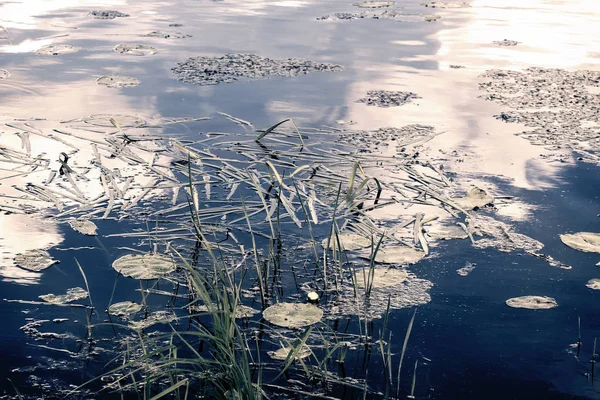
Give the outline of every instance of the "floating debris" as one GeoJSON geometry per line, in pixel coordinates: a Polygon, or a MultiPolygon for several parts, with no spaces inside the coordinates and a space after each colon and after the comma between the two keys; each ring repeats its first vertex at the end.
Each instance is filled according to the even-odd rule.
{"type": "Polygon", "coordinates": [[[9,71],[4,69],[0,69],[0,80],[6,79],[7,78],[11,76],[10,72],[9,71]]]}
{"type": "Polygon", "coordinates": [[[332,250],[337,251],[338,247],[338,241],[342,249],[350,251],[359,249],[371,246],[372,240],[361,235],[354,233],[339,233],[339,234],[331,236],[329,240],[325,238],[322,242],[322,246],[326,249],[329,243],[328,249],[332,250]]]}
{"type": "Polygon", "coordinates": [[[148,315],[146,318],[140,321],[130,321],[129,327],[135,330],[143,330],[157,324],[164,324],[172,322],[178,319],[177,315],[170,311],[158,311],[148,315]]]}
{"type": "Polygon", "coordinates": [[[283,347],[276,351],[270,351],[267,353],[272,359],[277,360],[285,361],[290,354],[295,351],[294,359],[297,360],[306,358],[311,355],[311,351],[309,347],[304,345],[299,349],[297,350],[292,347],[283,347]]]}
{"type": "Polygon", "coordinates": [[[390,7],[395,5],[395,1],[364,1],[359,3],[355,3],[354,5],[360,8],[383,8],[390,7]]]}
{"type": "Polygon", "coordinates": [[[422,4],[426,7],[433,8],[442,8],[440,9],[449,8],[465,8],[470,7],[470,4],[469,4],[465,2],[443,2],[433,1],[431,2],[424,3],[422,4]]]}
{"type": "Polygon", "coordinates": [[[585,252],[591,252],[600,253],[600,234],[591,232],[579,232],[572,234],[566,234],[560,235],[561,241],[566,245],[574,249],[585,252]]]}
{"type": "Polygon", "coordinates": [[[122,54],[137,56],[146,56],[155,54],[159,51],[155,48],[150,46],[138,44],[118,44],[114,49],[115,52],[122,54]]]}
{"type": "Polygon", "coordinates": [[[573,150],[585,161],[600,164],[600,137],[598,133],[600,128],[600,96],[594,93],[600,89],[600,72],[587,70],[577,71],[568,71],[559,69],[537,68],[528,68],[523,71],[493,70],[487,71],[481,78],[486,78],[478,87],[487,93],[481,97],[513,109],[504,111],[494,117],[508,123],[517,123],[525,125],[527,129],[517,134],[537,145],[542,146],[548,151],[543,154],[544,158],[563,162],[573,150]]]}
{"type": "Polygon", "coordinates": [[[385,287],[398,285],[408,279],[408,274],[404,269],[384,268],[373,268],[372,270],[368,268],[354,270],[354,274],[357,287],[362,288],[376,289],[385,287]]]}
{"type": "Polygon", "coordinates": [[[426,256],[425,252],[408,246],[389,246],[384,248],[380,248],[375,257],[375,262],[379,263],[405,265],[406,264],[413,264],[418,262],[426,256]]]}
{"type": "Polygon", "coordinates": [[[467,262],[465,266],[461,268],[456,271],[459,276],[464,277],[468,276],[470,272],[471,272],[475,269],[476,265],[475,263],[471,263],[467,262]]]}
{"type": "Polygon", "coordinates": [[[366,97],[357,100],[357,102],[364,103],[370,106],[387,107],[392,107],[401,106],[412,101],[412,100],[421,98],[413,92],[391,91],[377,90],[379,91],[368,91],[366,97]]]}
{"type": "Polygon", "coordinates": [[[558,306],[556,300],[550,297],[544,296],[524,296],[520,297],[517,297],[506,300],[506,304],[511,307],[515,308],[536,309],[550,309],[558,306]]]}
{"type": "Polygon", "coordinates": [[[85,235],[92,236],[97,236],[97,226],[92,221],[83,219],[76,219],[69,221],[69,224],[73,230],[74,230],[85,235]]]}
{"type": "Polygon", "coordinates": [[[169,33],[158,31],[153,31],[143,36],[150,37],[154,37],[168,39],[179,39],[192,37],[192,35],[184,34],[179,32],[169,33]]]}
{"type": "Polygon", "coordinates": [[[90,14],[91,15],[96,19],[112,19],[124,17],[129,17],[130,15],[128,14],[113,10],[94,10],[96,11],[91,11],[90,14]]]}
{"type": "Polygon", "coordinates": [[[59,261],[52,258],[48,252],[44,250],[30,250],[26,252],[16,255],[14,260],[16,265],[22,268],[32,271],[38,272],[42,270],[46,269],[55,264],[59,263],[59,261]]]}
{"type": "Polygon", "coordinates": [[[371,19],[386,19],[404,22],[416,22],[423,21],[430,22],[435,21],[441,18],[440,16],[434,15],[412,14],[404,13],[398,10],[386,10],[382,12],[368,12],[348,13],[346,12],[330,14],[315,18],[320,21],[329,20],[329,21],[344,20],[371,19]]]}
{"type": "Polygon", "coordinates": [[[120,302],[110,305],[107,311],[109,314],[114,315],[120,317],[128,317],[138,312],[142,309],[142,305],[129,301],[120,302]]]}
{"type": "Polygon", "coordinates": [[[426,140],[435,137],[437,134],[432,126],[416,124],[411,124],[400,128],[390,127],[381,128],[371,131],[344,131],[339,133],[340,140],[355,146],[357,151],[362,152],[372,152],[382,150],[382,147],[386,149],[392,145],[396,148],[398,155],[408,155],[405,151],[408,145],[415,144],[426,140]]]}
{"type": "Polygon", "coordinates": [[[150,253],[151,254],[130,254],[122,257],[113,262],[112,267],[124,276],[142,280],[146,280],[157,279],[176,270],[176,265],[170,257],[159,254],[150,253]]]}
{"type": "Polygon", "coordinates": [[[462,208],[466,210],[471,210],[481,208],[494,202],[494,198],[488,194],[485,190],[476,187],[471,189],[465,197],[459,198],[453,198],[452,200],[458,204],[462,208]]]}
{"type": "Polygon", "coordinates": [[[448,66],[450,67],[448,68],[455,69],[462,69],[466,67],[462,65],[452,64],[448,66]]]}
{"type": "Polygon", "coordinates": [[[70,339],[72,336],[69,334],[62,334],[50,332],[41,332],[37,329],[45,323],[50,322],[50,320],[33,320],[24,325],[19,328],[24,334],[38,339],[70,339]]]}
{"type": "Polygon", "coordinates": [[[474,246],[480,248],[486,248],[491,247],[496,248],[501,251],[508,252],[520,249],[534,255],[545,246],[542,243],[525,235],[513,232],[513,227],[488,216],[473,214],[468,217],[469,230],[475,235],[484,237],[475,242],[474,246]]]}
{"type": "Polygon", "coordinates": [[[512,40],[505,39],[501,41],[494,41],[493,43],[500,46],[504,46],[511,47],[520,44],[520,42],[512,40]]]}
{"type": "Polygon", "coordinates": [[[179,64],[171,69],[181,81],[198,85],[211,85],[235,82],[241,78],[252,79],[265,78],[273,76],[290,77],[306,74],[317,71],[336,72],[342,69],[341,65],[325,63],[318,63],[297,58],[279,59],[264,58],[254,54],[234,54],[230,53],[220,57],[209,57],[203,56],[190,58],[186,61],[179,64]]]}
{"type": "Polygon", "coordinates": [[[46,302],[56,304],[64,304],[83,299],[87,298],[90,295],[87,291],[80,287],[76,287],[67,290],[66,294],[62,295],[49,294],[37,296],[41,299],[46,302]]]}
{"type": "Polygon", "coordinates": [[[288,328],[297,328],[312,325],[320,321],[323,317],[323,311],[319,308],[311,304],[293,303],[278,303],[267,308],[263,312],[263,318],[272,324],[275,325],[288,328]]]}
{"type": "Polygon", "coordinates": [[[41,55],[52,55],[54,56],[59,55],[70,54],[78,52],[82,48],[69,45],[48,45],[40,48],[36,51],[36,54],[41,55]]]}
{"type": "Polygon", "coordinates": [[[103,76],[97,79],[96,82],[99,85],[106,86],[112,88],[122,88],[135,87],[139,86],[140,82],[139,80],[133,77],[122,76],[118,75],[109,75],[107,76],[103,76]]]}

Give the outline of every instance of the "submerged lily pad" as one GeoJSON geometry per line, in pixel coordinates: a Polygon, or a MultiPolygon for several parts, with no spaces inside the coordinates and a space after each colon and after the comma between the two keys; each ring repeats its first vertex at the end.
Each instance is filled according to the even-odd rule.
{"type": "Polygon", "coordinates": [[[9,71],[4,69],[0,69],[0,80],[6,79],[7,78],[11,76],[10,72],[9,71]]]}
{"type": "Polygon", "coordinates": [[[506,304],[511,307],[515,308],[536,309],[548,309],[553,308],[558,306],[556,300],[550,297],[544,296],[523,296],[521,297],[517,297],[506,300],[506,304]]]}
{"type": "Polygon", "coordinates": [[[373,289],[398,285],[408,279],[408,274],[404,269],[382,268],[374,268],[371,272],[368,267],[364,269],[359,269],[355,271],[355,276],[357,287],[364,288],[369,286],[373,289]]]}
{"type": "Polygon", "coordinates": [[[465,197],[457,198],[452,199],[462,208],[467,210],[471,210],[476,208],[480,208],[486,205],[494,202],[494,198],[488,194],[485,190],[476,187],[471,189],[465,197]]]}
{"type": "Polygon", "coordinates": [[[566,245],[574,249],[585,252],[593,252],[600,253],[600,234],[591,232],[579,232],[572,234],[566,234],[560,235],[561,241],[566,245]]]}
{"type": "MultiPolygon", "coordinates": [[[[271,351],[267,353],[272,359],[278,360],[285,361],[290,354],[295,349],[292,347],[283,347],[276,351],[271,351]]],[[[295,360],[307,358],[312,354],[308,346],[304,345],[296,352],[294,358],[295,360]]]]}
{"type": "Polygon", "coordinates": [[[124,76],[116,75],[106,75],[108,76],[103,76],[97,79],[96,82],[99,85],[105,86],[111,88],[120,88],[135,87],[139,86],[140,82],[139,80],[133,77],[124,76]]]}
{"type": "Polygon", "coordinates": [[[28,252],[22,253],[16,255],[14,260],[16,264],[20,267],[28,270],[37,272],[45,269],[59,262],[59,261],[52,258],[49,253],[43,250],[29,250],[28,252]]]}
{"type": "Polygon", "coordinates": [[[297,328],[312,325],[320,321],[323,317],[323,311],[319,308],[311,304],[293,303],[278,303],[269,307],[263,311],[263,318],[272,324],[275,325],[288,328],[297,328]]]}
{"type": "Polygon", "coordinates": [[[159,323],[163,324],[171,322],[176,320],[177,316],[173,312],[167,311],[158,311],[148,315],[144,320],[138,321],[134,321],[129,324],[130,327],[136,330],[142,330],[159,323]]]}
{"type": "Polygon", "coordinates": [[[113,49],[118,53],[131,55],[138,56],[144,56],[156,54],[158,51],[156,48],[149,46],[137,44],[119,44],[113,49]]]}
{"type": "Polygon", "coordinates": [[[73,230],[88,236],[93,236],[97,235],[97,226],[91,221],[82,219],[70,220],[69,224],[73,230]]]}
{"type": "Polygon", "coordinates": [[[381,263],[392,264],[412,264],[416,263],[426,256],[425,252],[418,250],[408,246],[391,246],[383,249],[379,249],[375,257],[375,262],[381,263]]]}
{"type": "Polygon", "coordinates": [[[176,266],[171,258],[163,255],[149,253],[151,254],[130,254],[122,257],[113,262],[112,267],[124,276],[142,280],[157,279],[175,270],[176,266]]]}
{"type": "Polygon", "coordinates": [[[142,309],[142,305],[129,301],[121,302],[112,304],[108,309],[109,314],[122,317],[126,317],[134,314],[138,312],[142,309]]]}
{"type": "MultiPolygon", "coordinates": [[[[355,250],[370,246],[372,242],[371,239],[365,237],[361,235],[354,233],[341,233],[337,235],[332,235],[329,241],[329,250],[338,250],[338,238],[342,249],[345,250],[355,250]]],[[[322,247],[327,247],[328,239],[324,239],[322,242],[322,247]]]]}
{"type": "Polygon", "coordinates": [[[80,287],[76,287],[67,290],[66,294],[62,295],[48,294],[44,295],[40,295],[39,298],[46,302],[56,304],[64,304],[83,299],[87,298],[90,295],[87,291],[80,287]]]}
{"type": "Polygon", "coordinates": [[[48,45],[40,48],[36,51],[36,54],[41,55],[59,55],[70,54],[78,52],[81,48],[69,45],[48,45]]]}

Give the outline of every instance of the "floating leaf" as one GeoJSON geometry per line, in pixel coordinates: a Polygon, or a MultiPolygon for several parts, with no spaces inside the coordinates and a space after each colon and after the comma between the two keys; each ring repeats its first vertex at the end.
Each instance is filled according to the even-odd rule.
{"type": "Polygon", "coordinates": [[[59,261],[52,258],[49,253],[43,250],[29,250],[28,252],[22,253],[16,255],[14,260],[16,264],[20,267],[28,270],[37,272],[45,269],[59,262],[59,261]]]}
{"type": "Polygon", "coordinates": [[[572,234],[564,234],[560,236],[561,241],[566,245],[574,249],[585,252],[593,252],[600,253],[600,233],[584,232],[579,232],[572,234]]]}
{"type": "Polygon", "coordinates": [[[135,44],[118,44],[113,50],[118,53],[131,55],[138,56],[144,56],[156,54],[159,51],[155,48],[150,46],[135,44]]]}
{"type": "MultiPolygon", "coordinates": [[[[371,246],[372,240],[361,235],[354,233],[341,233],[337,235],[332,235],[329,241],[329,249],[336,251],[338,248],[338,238],[341,245],[342,249],[347,250],[355,250],[371,246]]],[[[322,242],[322,247],[327,247],[328,239],[324,239],[322,242]]]]}
{"type": "Polygon", "coordinates": [[[64,304],[83,299],[87,298],[90,295],[87,291],[80,287],[76,287],[67,290],[66,294],[62,295],[49,294],[37,296],[41,299],[46,302],[56,304],[64,304]]]}
{"type": "Polygon", "coordinates": [[[587,282],[586,286],[591,289],[598,290],[600,290],[600,279],[591,279],[587,282]]]}
{"type": "MultiPolygon", "coordinates": [[[[293,347],[283,347],[276,351],[270,351],[267,353],[272,359],[284,361],[287,359],[288,355],[295,350],[293,347]]],[[[296,351],[294,359],[298,360],[299,359],[303,359],[309,357],[311,354],[310,348],[305,345],[296,351]]]]}
{"type": "Polygon", "coordinates": [[[293,303],[278,303],[269,307],[263,311],[263,318],[272,324],[275,325],[288,328],[297,328],[311,325],[320,321],[323,316],[323,311],[319,308],[311,304],[293,303]]]}
{"type": "Polygon", "coordinates": [[[99,85],[105,86],[111,88],[126,88],[135,87],[139,86],[140,82],[139,80],[133,77],[124,76],[116,75],[106,75],[108,76],[103,76],[97,79],[96,82],[99,85]]]}
{"type": "Polygon", "coordinates": [[[130,254],[122,257],[113,262],[112,267],[124,276],[142,280],[157,279],[175,270],[176,266],[171,258],[163,255],[150,253],[151,254],[130,254]]]}
{"type": "Polygon", "coordinates": [[[412,264],[416,263],[426,256],[425,252],[406,246],[391,246],[383,249],[379,249],[375,257],[375,262],[381,263],[394,264],[412,264]]]}
{"type": "Polygon", "coordinates": [[[5,79],[11,76],[10,72],[4,69],[0,69],[0,80],[1,80],[5,79]]]}
{"type": "Polygon", "coordinates": [[[369,286],[374,289],[398,285],[408,279],[408,274],[404,269],[381,268],[375,268],[371,271],[368,267],[364,269],[355,270],[356,285],[361,288],[369,286]]]}
{"type": "Polygon", "coordinates": [[[523,296],[521,297],[517,297],[506,300],[506,304],[511,307],[515,308],[536,309],[548,309],[553,308],[558,306],[556,300],[550,297],[544,296],[523,296]]]}
{"type": "Polygon", "coordinates": [[[97,227],[92,221],[79,219],[69,221],[69,224],[73,230],[88,236],[93,236],[97,235],[97,227]]]}
{"type": "Polygon", "coordinates": [[[142,309],[142,305],[129,301],[121,302],[112,304],[108,309],[109,314],[121,317],[127,317],[134,314],[138,312],[142,309]]]}
{"type": "Polygon", "coordinates": [[[462,208],[469,210],[482,207],[486,205],[494,202],[494,198],[488,194],[485,190],[476,187],[471,189],[465,197],[455,198],[451,199],[456,203],[462,208]]]}
{"type": "Polygon", "coordinates": [[[81,48],[68,45],[48,45],[40,48],[36,51],[36,54],[41,55],[59,55],[70,54],[78,52],[81,48]]]}

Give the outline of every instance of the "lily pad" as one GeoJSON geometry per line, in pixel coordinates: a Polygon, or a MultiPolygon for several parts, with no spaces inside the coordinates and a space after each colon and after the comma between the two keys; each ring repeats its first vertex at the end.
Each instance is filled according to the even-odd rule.
{"type": "Polygon", "coordinates": [[[151,254],[130,254],[122,257],[113,262],[112,267],[126,277],[143,280],[157,279],[169,273],[173,272],[177,267],[170,257],[163,255],[150,253],[151,254]]]}
{"type": "Polygon", "coordinates": [[[118,53],[131,55],[138,56],[144,56],[156,54],[158,51],[156,48],[149,46],[137,44],[119,44],[113,49],[118,53]]]}
{"type": "Polygon", "coordinates": [[[591,279],[587,282],[586,286],[591,289],[598,290],[600,290],[600,279],[591,279]]]}
{"type": "Polygon", "coordinates": [[[408,274],[404,269],[382,268],[374,268],[372,272],[368,268],[355,270],[355,276],[357,287],[364,288],[369,285],[374,289],[398,285],[408,279],[408,274]]]}
{"type": "MultiPolygon", "coordinates": [[[[267,353],[272,359],[278,360],[285,361],[290,353],[295,349],[291,347],[283,347],[276,351],[271,351],[267,353]]],[[[294,358],[295,360],[307,358],[312,354],[308,346],[304,345],[296,353],[294,358]]]]}
{"type": "Polygon", "coordinates": [[[323,311],[319,308],[311,304],[293,303],[278,303],[269,307],[263,311],[263,318],[272,324],[275,325],[288,328],[297,328],[312,325],[320,321],[323,317],[323,311]]]}
{"type": "Polygon", "coordinates": [[[520,297],[517,297],[506,300],[506,304],[511,307],[515,308],[536,309],[550,309],[558,306],[556,300],[550,297],[544,296],[524,296],[520,297]]]}
{"type": "Polygon", "coordinates": [[[480,208],[486,205],[494,202],[494,198],[488,194],[485,190],[476,187],[471,189],[465,197],[457,198],[452,199],[462,208],[467,210],[471,210],[476,208],[480,208]]]}
{"type": "Polygon", "coordinates": [[[85,235],[92,236],[97,236],[97,227],[92,221],[81,219],[69,220],[69,224],[73,230],[74,230],[85,235]]]}
{"type": "Polygon", "coordinates": [[[108,313],[112,315],[123,317],[127,317],[134,314],[138,312],[142,309],[142,305],[129,301],[121,302],[112,304],[108,309],[108,313]]]}
{"type": "MultiPolygon", "coordinates": [[[[235,319],[249,318],[257,314],[259,311],[251,307],[243,305],[238,305],[236,308],[235,319]]],[[[198,312],[209,312],[208,306],[204,305],[198,306],[193,306],[193,311],[198,312]]]]}
{"type": "Polygon", "coordinates": [[[427,233],[431,238],[440,240],[461,239],[465,239],[469,236],[462,227],[458,225],[434,225],[427,228],[427,233]]]}
{"type": "Polygon", "coordinates": [[[171,322],[176,320],[177,316],[173,312],[165,311],[158,311],[148,315],[144,320],[138,321],[134,321],[129,324],[130,327],[136,330],[142,330],[152,326],[159,323],[163,324],[171,322]]]}
{"type": "Polygon", "coordinates": [[[76,287],[67,290],[66,294],[62,295],[48,294],[44,295],[40,295],[39,298],[46,302],[56,304],[64,304],[83,299],[87,298],[90,295],[87,291],[80,287],[76,287]]]}
{"type": "Polygon", "coordinates": [[[139,80],[133,77],[124,76],[116,75],[106,75],[108,76],[103,76],[97,79],[96,82],[99,85],[105,86],[111,88],[122,88],[135,87],[139,86],[140,82],[139,80]]]}
{"type": "Polygon", "coordinates": [[[179,39],[191,37],[191,35],[185,34],[178,32],[169,33],[165,32],[157,31],[153,31],[144,36],[149,37],[154,37],[168,39],[179,39]]]}
{"type": "Polygon", "coordinates": [[[9,71],[4,69],[0,69],[0,80],[6,79],[7,78],[11,76],[10,72],[9,71]]]}
{"type": "Polygon", "coordinates": [[[55,264],[60,262],[52,258],[49,253],[43,250],[29,250],[28,252],[22,253],[16,255],[14,260],[16,264],[20,267],[28,270],[37,272],[46,269],[55,264]]]}
{"type": "Polygon", "coordinates": [[[375,258],[375,262],[381,263],[392,264],[412,264],[416,263],[426,256],[425,252],[406,246],[392,246],[385,248],[378,251],[375,258]]]}
{"type": "MultiPolygon", "coordinates": [[[[350,251],[359,249],[370,246],[372,242],[371,239],[365,237],[361,235],[354,233],[341,233],[337,235],[332,235],[329,241],[329,249],[337,250],[338,246],[338,238],[340,243],[343,250],[348,250],[350,251]]],[[[327,247],[328,239],[324,239],[322,242],[322,247],[327,247]]]]}
{"type": "Polygon", "coordinates": [[[566,234],[560,235],[561,241],[566,245],[574,249],[585,252],[593,252],[600,253],[600,234],[591,232],[579,232],[572,234],[566,234]]]}
{"type": "Polygon", "coordinates": [[[48,45],[40,48],[36,51],[36,54],[41,55],[55,55],[53,56],[59,55],[70,54],[78,52],[82,48],[69,45],[48,45]]]}

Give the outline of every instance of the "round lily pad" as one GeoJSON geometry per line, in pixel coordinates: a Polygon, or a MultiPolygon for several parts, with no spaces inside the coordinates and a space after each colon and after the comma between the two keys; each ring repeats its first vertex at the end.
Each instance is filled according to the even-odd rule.
{"type": "Polygon", "coordinates": [[[103,76],[97,79],[96,82],[99,85],[105,86],[111,88],[122,88],[135,87],[139,86],[140,82],[139,80],[133,77],[124,76],[116,75],[106,75],[108,76],[103,76]]]}
{"type": "Polygon", "coordinates": [[[143,280],[157,279],[175,270],[176,266],[170,257],[163,255],[150,253],[151,254],[130,254],[122,257],[113,262],[112,267],[123,275],[127,277],[143,280]]]}
{"type": "Polygon", "coordinates": [[[553,308],[558,306],[556,300],[550,297],[544,296],[523,296],[521,297],[517,297],[506,300],[506,304],[511,307],[515,308],[536,309],[548,309],[553,308]]]}
{"type": "Polygon", "coordinates": [[[88,297],[89,293],[81,287],[76,287],[67,290],[66,294],[62,295],[48,294],[44,295],[40,295],[39,298],[46,302],[56,304],[64,304],[78,300],[84,299],[88,297]]]}
{"type": "Polygon", "coordinates": [[[7,78],[11,76],[10,72],[9,71],[4,69],[0,69],[0,80],[6,79],[7,78]]]}
{"type": "Polygon", "coordinates": [[[482,207],[486,205],[494,202],[494,198],[488,194],[485,190],[476,187],[471,189],[465,197],[453,198],[454,201],[462,208],[469,210],[482,207]]]}
{"type": "Polygon", "coordinates": [[[598,290],[600,290],[600,279],[591,279],[587,282],[586,286],[591,289],[598,290]]]}
{"type": "MultiPolygon", "coordinates": [[[[338,244],[338,238],[343,250],[355,250],[370,246],[372,242],[371,239],[365,237],[355,233],[341,233],[337,235],[332,235],[329,241],[329,249],[337,250],[338,244]]],[[[322,247],[327,247],[328,243],[328,239],[324,239],[322,242],[322,247]]]]}
{"type": "Polygon", "coordinates": [[[288,328],[297,328],[311,325],[320,321],[323,317],[323,311],[319,308],[311,304],[293,303],[278,303],[269,307],[263,311],[263,318],[272,324],[275,325],[288,328]]]}
{"type": "Polygon", "coordinates": [[[131,55],[138,56],[144,56],[156,54],[158,51],[157,49],[150,46],[143,45],[137,44],[119,44],[113,49],[118,53],[131,55]]]}
{"type": "Polygon", "coordinates": [[[374,289],[398,285],[408,279],[408,274],[405,270],[388,268],[374,268],[372,271],[368,268],[355,270],[356,285],[361,288],[369,286],[374,289]]]}
{"type": "Polygon", "coordinates": [[[49,253],[43,250],[29,250],[28,252],[22,253],[16,255],[14,260],[16,264],[20,267],[28,270],[37,272],[45,269],[59,262],[59,261],[52,258],[49,253]]]}
{"type": "Polygon", "coordinates": [[[69,220],[69,224],[73,230],[88,236],[93,236],[97,235],[97,226],[91,221],[83,219],[69,220]]]}
{"type": "Polygon", "coordinates": [[[126,317],[134,314],[138,312],[142,309],[142,305],[129,301],[121,302],[112,304],[108,309],[109,314],[122,317],[126,317]]]}
{"type": "Polygon", "coordinates": [[[59,55],[70,54],[78,52],[81,48],[69,45],[48,45],[40,48],[36,51],[36,54],[41,55],[59,55]]]}
{"type": "Polygon", "coordinates": [[[564,234],[560,236],[561,241],[566,245],[574,249],[585,252],[593,252],[600,253],[600,233],[584,232],[579,232],[572,234],[564,234]]]}
{"type": "MultiPolygon", "coordinates": [[[[267,353],[272,359],[278,360],[285,361],[290,353],[294,350],[292,347],[283,347],[276,351],[271,351],[267,353]]],[[[299,359],[303,359],[309,357],[311,354],[311,352],[307,345],[303,345],[296,353],[294,359],[298,360],[299,359]]]]}
{"type": "Polygon", "coordinates": [[[392,246],[385,248],[378,251],[375,258],[375,262],[381,263],[392,264],[412,264],[416,263],[425,257],[425,252],[406,246],[392,246]]]}

